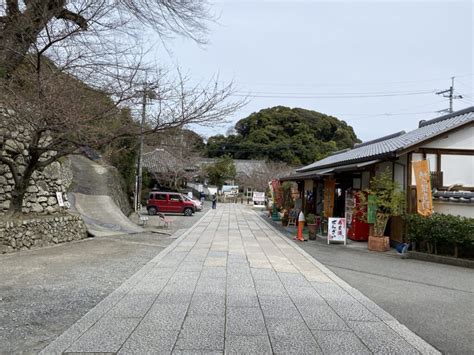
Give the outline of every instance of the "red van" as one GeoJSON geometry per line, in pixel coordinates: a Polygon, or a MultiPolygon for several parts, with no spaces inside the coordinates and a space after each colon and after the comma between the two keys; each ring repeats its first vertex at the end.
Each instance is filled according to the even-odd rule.
{"type": "Polygon", "coordinates": [[[149,215],[154,215],[158,212],[169,213],[182,213],[187,216],[191,216],[195,211],[195,207],[194,203],[185,199],[180,193],[168,192],[159,192],[153,191],[149,193],[149,198],[147,201],[147,209],[149,215]]]}

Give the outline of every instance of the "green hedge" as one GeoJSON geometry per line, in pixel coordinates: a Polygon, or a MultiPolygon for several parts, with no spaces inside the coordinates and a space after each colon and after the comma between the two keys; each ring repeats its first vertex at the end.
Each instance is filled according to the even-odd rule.
{"type": "Polygon", "coordinates": [[[438,254],[438,252],[445,253],[449,248],[455,257],[459,257],[459,249],[470,251],[474,246],[474,218],[463,217],[459,216],[447,215],[436,213],[429,217],[425,217],[415,214],[405,215],[407,238],[412,242],[416,242],[418,249],[425,250],[429,253],[433,253],[438,254]]]}

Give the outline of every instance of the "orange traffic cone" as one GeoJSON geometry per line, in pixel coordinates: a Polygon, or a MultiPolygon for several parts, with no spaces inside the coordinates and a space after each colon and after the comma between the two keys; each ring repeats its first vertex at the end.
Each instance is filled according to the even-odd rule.
{"type": "Polygon", "coordinates": [[[299,241],[306,241],[303,236],[303,229],[305,222],[303,221],[299,221],[298,224],[297,235],[296,239],[299,241]]]}
{"type": "Polygon", "coordinates": [[[298,217],[298,221],[297,236],[293,239],[300,241],[305,241],[304,237],[303,236],[303,229],[305,222],[305,220],[303,212],[301,211],[298,217]]]}

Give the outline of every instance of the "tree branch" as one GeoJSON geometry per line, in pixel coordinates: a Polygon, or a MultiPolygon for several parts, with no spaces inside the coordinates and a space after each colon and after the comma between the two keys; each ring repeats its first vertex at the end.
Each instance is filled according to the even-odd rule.
{"type": "Polygon", "coordinates": [[[82,30],[87,30],[88,26],[87,21],[84,17],[67,9],[63,8],[60,12],[56,17],[58,19],[63,19],[69,21],[71,21],[78,25],[82,30]]]}
{"type": "Polygon", "coordinates": [[[7,0],[6,3],[6,13],[10,16],[19,14],[19,5],[17,0],[7,0]]]}

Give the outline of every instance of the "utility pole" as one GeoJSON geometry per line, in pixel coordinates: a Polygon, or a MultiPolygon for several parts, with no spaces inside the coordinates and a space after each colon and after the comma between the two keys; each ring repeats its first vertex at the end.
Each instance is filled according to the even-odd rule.
{"type": "Polygon", "coordinates": [[[140,138],[138,162],[137,171],[135,191],[135,197],[134,202],[135,212],[140,212],[139,207],[141,202],[142,182],[142,164],[143,148],[144,138],[143,133],[146,120],[147,91],[148,89],[146,81],[143,88],[142,107],[142,113],[140,129],[140,138]]]}
{"type": "Polygon", "coordinates": [[[464,98],[460,95],[454,95],[454,81],[455,77],[451,77],[452,82],[451,86],[449,89],[438,92],[435,93],[438,95],[443,95],[443,97],[448,98],[449,98],[449,109],[446,109],[438,112],[446,112],[453,113],[453,100],[456,99],[460,99],[464,98]]]}

